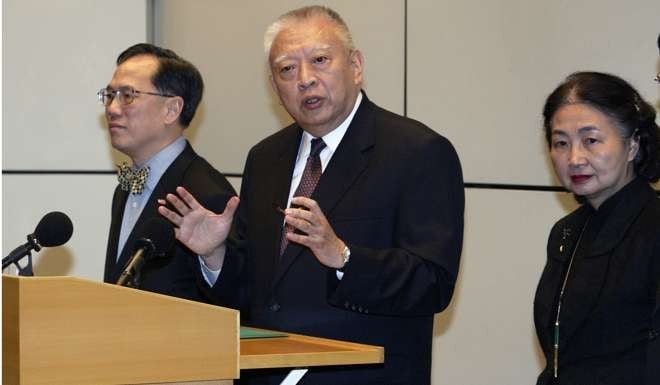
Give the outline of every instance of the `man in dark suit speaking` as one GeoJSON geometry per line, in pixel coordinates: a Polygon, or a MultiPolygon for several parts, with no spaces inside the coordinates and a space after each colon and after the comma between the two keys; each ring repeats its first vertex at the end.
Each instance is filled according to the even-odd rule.
{"type": "MultiPolygon", "coordinates": [[[[205,160],[195,153],[181,133],[190,123],[203,94],[203,81],[201,75],[193,65],[169,50],[149,44],[137,44],[127,49],[119,55],[115,72],[109,84],[98,92],[99,100],[104,106],[112,146],[132,159],[133,166],[121,165],[119,172],[120,185],[115,189],[112,205],[112,217],[105,265],[104,282],[115,283],[134,252],[136,241],[140,238],[143,224],[153,217],[160,217],[157,211],[157,198],[182,185],[199,196],[205,204],[221,209],[235,192],[226,179],[205,160]]],[[[214,281],[218,273],[201,258],[181,244],[176,244],[165,257],[148,261],[141,270],[141,289],[198,301],[211,302],[212,298],[205,289],[209,287],[205,280],[214,281]]]]}
{"type": "Polygon", "coordinates": [[[176,237],[199,254],[214,258],[223,268],[213,289],[219,294],[240,288],[245,289],[249,322],[255,326],[385,346],[385,365],[314,368],[301,380],[306,384],[401,384],[422,385],[430,383],[433,316],[449,305],[457,275],[463,235],[464,190],[459,160],[450,142],[419,122],[380,109],[361,92],[364,60],[360,51],[354,48],[349,30],[338,14],[328,8],[316,6],[294,10],[280,17],[266,32],[265,45],[274,89],[295,122],[252,147],[246,162],[240,198],[232,198],[221,215],[205,209],[183,187],[166,197],[176,211],[162,207],[158,210],[178,227],[176,237]],[[237,206],[232,236],[226,236],[237,206]]]}

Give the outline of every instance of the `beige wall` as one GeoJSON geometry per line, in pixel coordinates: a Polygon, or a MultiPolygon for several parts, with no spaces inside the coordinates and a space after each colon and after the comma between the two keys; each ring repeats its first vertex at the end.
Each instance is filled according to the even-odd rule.
{"type": "Polygon", "coordinates": [[[544,141],[541,130],[541,110],[546,96],[570,73],[581,70],[593,70],[617,73],[630,81],[647,100],[655,101],[658,97],[658,86],[651,80],[657,71],[658,57],[656,42],[659,31],[660,2],[652,0],[621,1],[617,0],[544,1],[502,0],[489,1],[409,0],[408,96],[409,114],[429,124],[449,137],[456,146],[462,161],[467,181],[542,185],[553,184],[554,178],[544,155],[544,141]]]}
{"type": "MultiPolygon", "coordinates": [[[[113,73],[116,56],[129,45],[145,40],[147,35],[147,0],[116,0],[111,2],[82,0],[60,0],[53,2],[38,0],[3,0],[3,31],[2,170],[80,170],[109,171],[120,158],[109,146],[103,118],[103,108],[96,102],[96,92],[107,84],[113,73]]],[[[113,175],[94,175],[2,174],[2,252],[5,256],[15,247],[26,241],[26,234],[31,233],[42,216],[49,211],[63,211],[70,216],[74,225],[73,236],[66,246],[44,250],[35,255],[35,273],[41,275],[70,275],[101,280],[109,222],[111,199],[116,180],[113,175]]]]}
{"type": "Polygon", "coordinates": [[[110,148],[104,128],[103,109],[96,101],[96,92],[107,84],[113,74],[115,58],[127,45],[146,40],[146,0],[121,0],[112,2],[79,0],[66,0],[51,2],[40,0],[3,0],[3,139],[2,164],[4,170],[109,170],[113,164],[112,159],[115,155],[110,148]]]}
{"type": "MultiPolygon", "coordinates": [[[[563,77],[575,70],[593,69],[618,73],[632,82],[649,101],[658,101],[658,87],[650,80],[660,67],[655,44],[660,3],[655,0],[585,0],[580,2],[407,0],[337,0],[325,2],[343,14],[366,58],[366,92],[376,103],[402,114],[406,97],[408,115],[427,124],[453,141],[461,157],[466,182],[537,185],[555,185],[547,160],[541,132],[540,112],[544,98],[563,77]],[[407,47],[404,37],[407,4],[407,47]]],[[[7,0],[3,1],[3,170],[110,170],[119,157],[108,146],[100,108],[95,101],[95,92],[109,81],[116,55],[130,44],[147,39],[147,1],[60,0],[56,2],[7,0]]],[[[454,300],[448,310],[436,317],[432,384],[531,384],[541,367],[532,321],[532,303],[536,283],[544,262],[546,237],[552,223],[576,206],[568,194],[490,189],[466,190],[466,232],[461,270],[454,300]]],[[[202,71],[207,87],[201,110],[187,134],[197,149],[221,171],[240,174],[248,147],[290,121],[269,88],[261,40],[264,28],[280,13],[311,1],[264,1],[162,0],[154,2],[155,40],[194,62],[202,71]]],[[[45,212],[58,209],[71,215],[75,234],[67,246],[40,252],[34,270],[41,275],[72,275],[101,280],[114,179],[113,175],[36,175],[3,175],[3,256],[20,244],[45,212]]],[[[230,179],[238,187],[241,179],[230,179]]]]}

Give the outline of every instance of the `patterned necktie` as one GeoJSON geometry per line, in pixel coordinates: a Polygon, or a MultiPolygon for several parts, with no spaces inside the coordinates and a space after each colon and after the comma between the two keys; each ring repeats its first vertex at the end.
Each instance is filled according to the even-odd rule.
{"type": "Polygon", "coordinates": [[[135,170],[125,162],[123,164],[117,165],[118,169],[118,181],[122,190],[138,195],[142,193],[149,174],[150,169],[148,166],[135,170]]]}
{"type": "MultiPolygon", "coordinates": [[[[321,138],[316,138],[311,140],[311,149],[301,178],[298,186],[293,196],[295,197],[299,196],[308,197],[312,194],[319,180],[322,173],[322,169],[320,157],[320,153],[326,145],[321,138]]],[[[286,224],[282,233],[282,237],[280,245],[280,256],[283,254],[288,244],[288,240],[285,234],[294,230],[293,226],[286,224]]]]}

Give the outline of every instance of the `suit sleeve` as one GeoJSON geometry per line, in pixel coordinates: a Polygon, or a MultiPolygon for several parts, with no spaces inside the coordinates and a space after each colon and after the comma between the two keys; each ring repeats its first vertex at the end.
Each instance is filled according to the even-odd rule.
{"type": "Polygon", "coordinates": [[[336,306],[349,309],[360,309],[371,314],[414,316],[435,314],[446,308],[451,300],[457,276],[463,239],[464,189],[460,163],[453,147],[446,139],[437,136],[414,151],[414,156],[407,158],[409,163],[402,165],[406,171],[402,180],[394,181],[405,186],[395,210],[391,242],[384,248],[365,247],[347,242],[351,252],[351,258],[345,269],[345,274],[341,281],[337,281],[333,271],[329,278],[329,302],[336,306]]]}

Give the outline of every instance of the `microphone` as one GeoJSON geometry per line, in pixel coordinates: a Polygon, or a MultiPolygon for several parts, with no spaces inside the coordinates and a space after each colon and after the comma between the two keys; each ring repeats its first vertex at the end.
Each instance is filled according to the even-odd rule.
{"type": "MultiPolygon", "coordinates": [[[[71,238],[73,231],[73,226],[69,217],[65,213],[55,211],[45,214],[37,225],[33,233],[27,236],[27,243],[16,248],[9,255],[2,259],[2,269],[18,261],[25,256],[31,256],[31,250],[40,251],[41,247],[51,247],[63,245],[71,238]]],[[[22,274],[22,269],[17,265],[22,274]]]]}
{"type": "Polygon", "coordinates": [[[165,255],[173,247],[175,238],[173,226],[163,218],[158,217],[148,218],[141,229],[142,236],[135,242],[135,252],[126,265],[116,284],[121,286],[125,286],[137,288],[139,285],[139,278],[140,272],[145,262],[165,255]]]}

